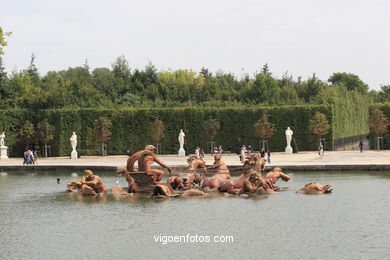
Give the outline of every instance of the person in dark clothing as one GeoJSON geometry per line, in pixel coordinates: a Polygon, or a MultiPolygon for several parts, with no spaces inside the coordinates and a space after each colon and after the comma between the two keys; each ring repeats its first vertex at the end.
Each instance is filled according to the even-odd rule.
{"type": "Polygon", "coordinates": [[[265,158],[265,150],[263,147],[261,150],[261,154],[260,152],[262,158],[265,158]]]}
{"type": "Polygon", "coordinates": [[[268,163],[271,163],[270,157],[271,155],[270,150],[268,150],[267,155],[267,159],[268,163]]]}
{"type": "Polygon", "coordinates": [[[363,152],[364,144],[361,140],[359,144],[360,152],[362,153],[363,152]]]}

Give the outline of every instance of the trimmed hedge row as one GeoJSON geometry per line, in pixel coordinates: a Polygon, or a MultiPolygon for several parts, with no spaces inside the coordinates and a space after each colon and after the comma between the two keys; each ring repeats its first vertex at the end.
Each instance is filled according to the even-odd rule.
{"type": "Polygon", "coordinates": [[[317,146],[317,137],[311,133],[308,128],[309,121],[317,111],[325,114],[331,126],[329,134],[325,138],[329,141],[327,149],[332,149],[335,137],[346,137],[346,134],[364,131],[363,123],[356,119],[366,112],[356,107],[350,104],[344,105],[306,105],[298,106],[223,108],[152,108],[148,109],[124,108],[119,110],[109,109],[58,109],[40,110],[32,116],[25,110],[1,110],[0,115],[0,131],[6,131],[6,144],[9,148],[9,156],[21,156],[23,145],[17,142],[17,133],[25,120],[29,120],[36,124],[46,118],[55,128],[54,139],[50,143],[52,156],[66,156],[70,154],[71,148],[69,139],[73,131],[78,135],[78,144],[77,149],[80,155],[99,155],[100,147],[93,132],[93,125],[95,120],[102,116],[110,118],[113,124],[111,130],[112,134],[111,139],[108,143],[108,154],[124,154],[125,150],[129,149],[133,152],[143,148],[147,144],[153,144],[150,134],[150,123],[157,118],[163,121],[165,126],[165,136],[161,141],[161,152],[167,154],[176,154],[179,148],[178,135],[181,128],[186,133],[185,150],[192,154],[197,146],[203,147],[206,152],[207,142],[203,129],[205,122],[211,115],[220,122],[221,126],[214,141],[216,145],[222,145],[225,151],[238,152],[242,144],[254,146],[255,150],[260,150],[259,139],[255,136],[253,125],[264,113],[268,113],[270,122],[276,125],[277,130],[272,137],[268,140],[271,151],[284,151],[286,144],[285,131],[288,126],[294,131],[292,146],[300,151],[305,150],[314,150],[317,146]]]}
{"type": "MultiPolygon", "coordinates": [[[[294,132],[294,137],[299,150],[312,150],[316,148],[316,137],[308,131],[308,120],[318,111],[327,115],[328,119],[332,124],[332,108],[328,106],[286,106],[281,107],[210,108],[171,108],[139,109],[125,108],[120,110],[100,109],[70,109],[46,110],[41,113],[42,119],[47,118],[56,129],[55,137],[52,143],[52,154],[61,156],[68,155],[71,150],[69,139],[74,130],[78,136],[78,150],[81,155],[90,155],[99,154],[100,146],[93,133],[93,122],[101,116],[109,117],[113,124],[111,129],[112,137],[108,144],[108,154],[123,154],[128,147],[132,152],[141,149],[147,144],[153,143],[149,132],[151,122],[158,118],[164,122],[165,128],[165,136],[161,141],[162,153],[176,154],[179,148],[178,137],[181,128],[186,133],[185,148],[187,152],[192,153],[198,145],[206,149],[207,141],[203,129],[204,123],[211,115],[220,122],[221,127],[214,141],[216,145],[222,145],[225,151],[238,152],[242,144],[251,145],[259,150],[259,140],[254,134],[253,125],[266,111],[269,115],[269,120],[276,125],[277,131],[269,141],[271,151],[283,151],[286,145],[285,130],[288,125],[294,132]]],[[[328,140],[332,138],[332,131],[327,136],[328,140]]]]}
{"type": "Polygon", "coordinates": [[[356,136],[369,133],[369,127],[368,123],[369,115],[369,108],[370,104],[368,98],[356,92],[351,93],[343,88],[340,88],[339,91],[340,96],[335,99],[334,107],[333,124],[333,136],[334,140],[347,137],[356,136]]]}
{"type": "MultiPolygon", "coordinates": [[[[390,120],[390,103],[383,103],[379,104],[375,104],[371,107],[370,108],[370,112],[375,107],[383,111],[388,120],[390,120]]],[[[383,135],[383,149],[390,149],[390,127],[388,127],[388,131],[383,135]]],[[[370,132],[370,145],[371,149],[377,149],[377,144],[376,135],[370,132]]]]}
{"type": "Polygon", "coordinates": [[[23,145],[18,139],[17,134],[24,122],[28,120],[33,121],[33,115],[29,114],[28,111],[20,109],[5,109],[7,110],[2,109],[0,112],[0,132],[5,132],[5,146],[8,146],[8,156],[15,156],[22,157],[23,145]]]}

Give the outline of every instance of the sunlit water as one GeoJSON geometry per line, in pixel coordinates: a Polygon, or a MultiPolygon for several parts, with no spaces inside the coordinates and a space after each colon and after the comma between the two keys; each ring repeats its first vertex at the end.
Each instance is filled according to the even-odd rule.
{"type": "MultiPolygon", "coordinates": [[[[152,258],[167,259],[238,259],[321,259],[390,259],[390,172],[336,172],[292,173],[291,182],[278,184],[291,189],[272,195],[262,195],[248,198],[218,195],[201,198],[152,199],[147,196],[124,198],[116,198],[110,194],[104,197],[84,197],[65,192],[65,183],[75,179],[70,172],[61,173],[53,172],[29,173],[10,172],[0,175],[0,259],[148,259],[152,258]],[[234,237],[234,243],[169,243],[165,245],[155,242],[154,236],[165,235],[228,235],[234,237]],[[330,183],[334,189],[333,194],[319,195],[301,195],[294,192],[306,184],[314,181],[324,184],[330,183]],[[56,181],[57,176],[61,177],[61,184],[57,186],[56,181]]],[[[117,178],[109,174],[99,174],[110,189],[117,178]]],[[[121,178],[121,185],[126,186],[125,181],[121,178]]]]}

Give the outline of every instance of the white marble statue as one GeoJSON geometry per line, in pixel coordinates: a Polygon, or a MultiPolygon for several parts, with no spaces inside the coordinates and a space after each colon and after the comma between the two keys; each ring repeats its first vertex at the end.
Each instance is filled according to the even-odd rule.
{"type": "Polygon", "coordinates": [[[1,147],[5,146],[5,142],[4,141],[5,137],[5,133],[3,132],[4,133],[0,134],[0,147],[1,147]]]}
{"type": "Polygon", "coordinates": [[[4,142],[5,137],[5,133],[3,131],[0,135],[0,159],[8,159],[7,152],[8,147],[6,146],[5,145],[5,140],[4,142]]]}
{"type": "Polygon", "coordinates": [[[285,132],[287,142],[287,146],[285,150],[286,153],[291,154],[292,154],[293,150],[291,146],[291,143],[293,132],[290,128],[291,127],[287,127],[287,130],[285,132]]]}
{"type": "Polygon", "coordinates": [[[182,129],[181,130],[178,137],[179,142],[180,146],[180,148],[178,152],[178,155],[181,156],[185,156],[184,144],[184,140],[185,134],[182,129]]]}
{"type": "Polygon", "coordinates": [[[76,145],[77,147],[77,136],[74,131],[72,135],[70,138],[71,146],[72,146],[71,159],[77,159],[78,155],[77,157],[76,145]]]}

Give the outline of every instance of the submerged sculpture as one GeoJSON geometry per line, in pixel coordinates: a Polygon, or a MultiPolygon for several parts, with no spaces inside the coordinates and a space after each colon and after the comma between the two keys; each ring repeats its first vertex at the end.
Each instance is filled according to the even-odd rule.
{"type": "Polygon", "coordinates": [[[144,150],[139,151],[132,155],[128,158],[127,163],[126,169],[121,169],[117,171],[117,174],[124,174],[129,186],[128,192],[133,192],[137,191],[144,186],[149,186],[149,187],[160,182],[164,175],[164,172],[160,170],[151,168],[152,164],[157,163],[162,167],[168,170],[169,174],[171,172],[171,168],[160,160],[154,152],[156,148],[152,145],[147,145],[144,150]],[[139,169],[135,170],[134,164],[138,161],[138,168],[139,169]]]}
{"type": "Polygon", "coordinates": [[[279,178],[286,182],[290,180],[292,178],[288,175],[283,173],[280,168],[274,168],[273,170],[266,175],[266,178],[271,184],[274,188],[276,187],[275,184],[279,178]]]}
{"type": "Polygon", "coordinates": [[[212,170],[211,169],[215,170],[215,175],[209,178],[205,177],[202,184],[202,188],[216,189],[221,185],[224,180],[230,179],[230,173],[228,168],[226,164],[223,160],[221,154],[215,154],[214,157],[214,162],[213,166],[208,167],[208,170],[212,170]]]}
{"type": "Polygon", "coordinates": [[[318,194],[331,193],[333,189],[332,190],[331,185],[328,184],[324,185],[324,186],[318,183],[308,183],[301,189],[296,193],[307,194],[318,194]]]}
{"type": "Polygon", "coordinates": [[[244,193],[272,193],[274,189],[270,189],[266,182],[260,175],[260,174],[255,171],[251,170],[251,172],[249,178],[244,181],[242,191],[244,193]]]}
{"type": "Polygon", "coordinates": [[[74,181],[68,184],[67,185],[68,191],[77,192],[75,191],[80,191],[84,195],[95,195],[100,193],[104,193],[108,192],[102,180],[98,175],[94,175],[92,171],[90,170],[84,170],[84,175],[81,180],[78,181],[74,181]]]}
{"type": "Polygon", "coordinates": [[[188,171],[192,171],[196,172],[198,170],[196,169],[200,169],[205,173],[207,173],[207,170],[206,163],[203,158],[197,158],[196,156],[192,155],[190,156],[189,156],[187,160],[188,166],[188,171]]]}
{"type": "MultiPolygon", "coordinates": [[[[170,172],[172,172],[169,166],[160,161],[154,153],[155,147],[151,145],[147,145],[144,150],[137,152],[128,158],[126,167],[117,171],[117,174],[123,174],[128,182],[128,189],[127,193],[119,184],[119,180],[111,190],[113,195],[116,199],[126,198],[137,198],[138,195],[133,194],[138,191],[147,192],[154,198],[168,198],[180,196],[202,196],[220,192],[245,196],[252,196],[258,194],[272,194],[281,189],[274,184],[280,179],[287,182],[292,178],[288,175],[283,173],[280,168],[275,168],[271,171],[267,173],[264,179],[260,173],[265,170],[265,161],[260,155],[255,153],[247,156],[243,166],[238,168],[243,173],[235,178],[231,178],[230,174],[230,170],[222,158],[221,154],[214,154],[214,162],[212,166],[206,167],[205,161],[194,156],[189,156],[187,160],[188,168],[184,172],[176,172],[177,176],[170,176],[165,182],[161,182],[165,172],[150,167],[155,162],[170,172]],[[205,174],[214,174],[210,177],[206,177],[205,174]],[[134,167],[136,162],[138,162],[138,168],[134,167]]],[[[101,178],[89,170],[84,170],[85,175],[81,180],[72,182],[67,185],[69,191],[81,191],[81,195],[93,195],[108,192],[101,178]]],[[[323,186],[317,183],[309,183],[297,193],[310,194],[330,193],[332,190],[329,185],[323,186]]]]}

